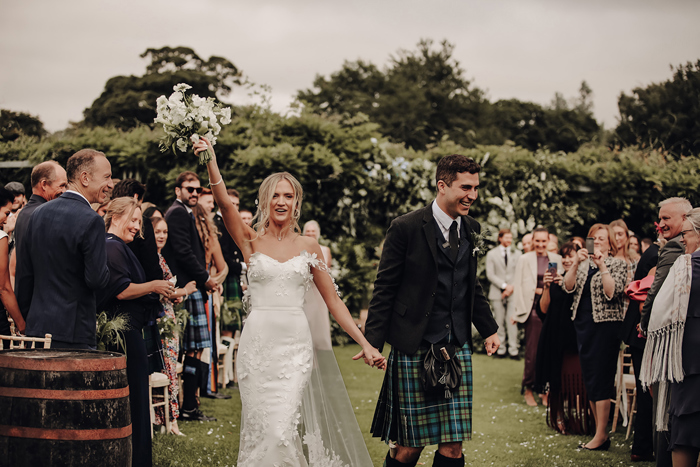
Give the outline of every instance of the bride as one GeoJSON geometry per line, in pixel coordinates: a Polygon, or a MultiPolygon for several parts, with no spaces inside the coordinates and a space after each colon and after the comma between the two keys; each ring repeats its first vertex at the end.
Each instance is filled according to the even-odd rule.
{"type": "MultiPolygon", "coordinates": [[[[241,336],[238,357],[238,374],[242,407],[242,416],[238,465],[242,467],[252,466],[329,467],[364,467],[372,464],[354,415],[332,351],[314,346],[307,316],[313,316],[313,310],[305,310],[305,295],[317,287],[329,310],[341,326],[363,349],[353,360],[362,359],[371,366],[386,370],[386,361],[379,351],[370,345],[356,326],[347,308],[337,294],[335,285],[323,260],[321,249],[316,239],[299,235],[299,221],[303,188],[290,173],[276,173],[267,177],[259,188],[255,230],[244,223],[229,198],[215,156],[207,165],[211,188],[227,229],[242,252],[248,266],[249,288],[251,311],[241,336]]],[[[193,146],[197,155],[208,148],[214,153],[208,141],[203,138],[193,146]]]]}

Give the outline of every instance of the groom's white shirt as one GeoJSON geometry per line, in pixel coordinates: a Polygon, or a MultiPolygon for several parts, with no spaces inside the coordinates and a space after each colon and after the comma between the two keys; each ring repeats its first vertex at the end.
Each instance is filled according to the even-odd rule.
{"type": "Polygon", "coordinates": [[[454,219],[443,211],[438,205],[435,199],[432,204],[432,210],[433,216],[436,220],[445,240],[449,240],[449,232],[452,222],[456,220],[457,224],[457,234],[458,238],[460,237],[461,217],[454,219]]]}

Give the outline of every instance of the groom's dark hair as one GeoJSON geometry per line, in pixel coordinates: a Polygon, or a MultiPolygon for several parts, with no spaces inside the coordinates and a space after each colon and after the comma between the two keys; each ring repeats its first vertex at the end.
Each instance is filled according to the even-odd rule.
{"type": "Polygon", "coordinates": [[[436,183],[441,180],[448,186],[451,186],[457,177],[457,173],[461,173],[468,172],[472,174],[479,173],[481,169],[480,165],[470,158],[460,155],[455,155],[444,156],[438,163],[436,173],[436,183]]]}

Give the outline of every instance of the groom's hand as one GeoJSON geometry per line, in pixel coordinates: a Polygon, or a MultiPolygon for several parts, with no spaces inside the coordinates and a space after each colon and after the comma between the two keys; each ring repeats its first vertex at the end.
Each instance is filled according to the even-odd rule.
{"type": "Polygon", "coordinates": [[[485,339],[484,344],[486,351],[489,356],[495,353],[500,346],[500,341],[496,333],[485,339]]]}

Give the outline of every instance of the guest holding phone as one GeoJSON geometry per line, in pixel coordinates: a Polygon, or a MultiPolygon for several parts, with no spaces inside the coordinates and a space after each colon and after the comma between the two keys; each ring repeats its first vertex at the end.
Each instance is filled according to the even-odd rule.
{"type": "MultiPolygon", "coordinates": [[[[543,324],[538,347],[536,371],[536,390],[541,393],[548,393],[547,424],[562,434],[588,434],[593,431],[592,414],[589,408],[579,360],[576,333],[571,317],[572,294],[567,294],[562,288],[563,278],[557,270],[556,263],[551,263],[543,279],[543,292],[536,309],[543,324]]],[[[560,252],[564,271],[570,271],[580,246],[572,242],[567,242],[562,247],[560,252]]]]}
{"type": "MultiPolygon", "coordinates": [[[[554,263],[557,270],[563,270],[561,256],[546,250],[549,242],[549,231],[543,227],[538,227],[533,232],[533,241],[534,251],[523,254],[517,262],[514,280],[514,309],[512,321],[525,324],[525,343],[526,347],[524,371],[521,390],[524,395],[525,402],[530,406],[537,406],[533,391],[535,380],[537,348],[542,327],[542,323],[535,310],[536,305],[543,291],[543,277],[550,263],[554,263]]],[[[546,394],[540,394],[543,404],[547,404],[546,394]]]]}
{"type": "Polygon", "coordinates": [[[564,291],[574,294],[572,309],[584,382],[596,423],[596,432],[593,439],[580,447],[587,450],[606,450],[611,446],[606,430],[609,417],[611,398],[614,398],[614,381],[620,342],[618,335],[623,316],[623,294],[627,276],[627,266],[624,260],[613,258],[618,253],[612,229],[608,225],[596,224],[588,231],[587,248],[578,250],[574,263],[564,276],[564,291]],[[593,254],[588,253],[592,246],[593,254]]]}

